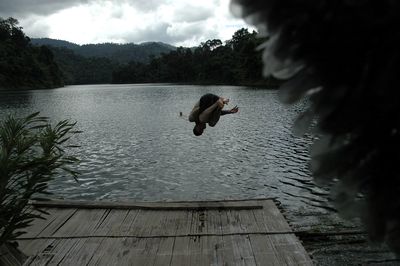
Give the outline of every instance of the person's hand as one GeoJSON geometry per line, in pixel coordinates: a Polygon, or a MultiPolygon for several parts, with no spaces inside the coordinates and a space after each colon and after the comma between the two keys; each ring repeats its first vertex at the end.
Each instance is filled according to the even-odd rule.
{"type": "Polygon", "coordinates": [[[229,113],[236,113],[240,110],[239,109],[237,105],[229,111],[231,112],[229,113]]]}
{"type": "Polygon", "coordinates": [[[224,106],[224,99],[223,98],[219,98],[219,100],[217,102],[220,109],[221,107],[221,110],[224,106]]]}

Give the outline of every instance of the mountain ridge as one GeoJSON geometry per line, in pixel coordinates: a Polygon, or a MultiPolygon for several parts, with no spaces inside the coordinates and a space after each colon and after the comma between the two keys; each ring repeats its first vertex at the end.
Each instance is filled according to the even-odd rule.
{"type": "Polygon", "coordinates": [[[31,43],[36,46],[44,45],[53,47],[70,49],[79,55],[86,57],[107,58],[120,63],[125,64],[133,61],[143,63],[149,62],[150,58],[159,56],[164,53],[168,53],[171,51],[176,50],[176,47],[166,43],[160,42],[144,42],[139,44],[131,43],[120,44],[116,43],[85,44],[81,45],[74,43],[68,41],[48,38],[31,38],[31,43]]]}

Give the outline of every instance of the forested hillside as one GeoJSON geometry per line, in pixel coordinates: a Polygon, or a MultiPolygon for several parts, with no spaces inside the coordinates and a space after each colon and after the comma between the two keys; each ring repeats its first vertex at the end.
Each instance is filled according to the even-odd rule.
{"type": "Polygon", "coordinates": [[[59,47],[55,47],[49,46],[54,55],[55,60],[62,72],[64,81],[66,85],[87,84],[105,84],[112,83],[112,74],[114,70],[118,69],[119,65],[118,63],[107,58],[101,57],[86,57],[76,54],[73,50],[65,48],[59,47]]]}
{"type": "Polygon", "coordinates": [[[105,43],[80,45],[65,41],[46,38],[32,38],[32,43],[36,45],[45,45],[54,47],[67,48],[73,50],[78,55],[89,58],[90,57],[104,58],[104,57],[116,62],[124,64],[132,61],[145,63],[149,61],[151,57],[157,57],[163,53],[167,53],[176,49],[174,46],[159,42],[148,42],[141,44],[128,43],[128,44],[105,43]]]}
{"type": "Polygon", "coordinates": [[[45,38],[41,39],[34,39],[35,46],[31,44],[31,40],[25,35],[15,19],[11,18],[4,20],[0,19],[0,88],[27,88],[51,88],[75,84],[135,83],[152,83],[159,82],[195,84],[263,85],[262,86],[277,87],[278,81],[271,79],[266,80],[262,76],[261,53],[255,48],[265,41],[258,38],[256,31],[250,32],[244,28],[235,32],[231,39],[223,43],[220,39],[208,40],[196,47],[188,48],[181,47],[177,48],[163,43],[149,42],[138,45],[134,44],[114,44],[110,43],[100,44],[77,45],[66,41],[45,38]]]}
{"type": "Polygon", "coordinates": [[[113,73],[113,83],[136,83],[159,82],[181,83],[204,84],[256,85],[260,85],[272,87],[278,86],[278,81],[273,79],[264,79],[262,76],[262,70],[261,53],[255,49],[265,40],[258,39],[255,30],[251,33],[246,29],[242,28],[234,33],[231,39],[224,44],[219,39],[209,40],[194,48],[187,48],[179,47],[176,51],[172,51],[157,58],[153,58],[150,63],[130,62],[128,65],[122,66],[113,73]]]}
{"type": "Polygon", "coordinates": [[[60,87],[64,85],[61,72],[54,60],[52,52],[45,46],[36,47],[31,45],[30,40],[23,32],[16,19],[12,18],[4,19],[0,17],[0,89],[39,89],[60,87]]]}

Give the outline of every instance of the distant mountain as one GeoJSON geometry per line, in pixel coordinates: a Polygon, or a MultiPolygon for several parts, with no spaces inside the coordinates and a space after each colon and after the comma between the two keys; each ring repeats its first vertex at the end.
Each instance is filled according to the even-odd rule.
{"type": "Polygon", "coordinates": [[[39,46],[44,45],[56,47],[64,47],[70,49],[75,49],[79,48],[80,45],[66,41],[62,40],[47,38],[31,38],[31,44],[39,46]]]}
{"type": "Polygon", "coordinates": [[[66,41],[47,38],[32,38],[31,43],[38,46],[43,45],[61,48],[67,48],[72,50],[77,54],[86,57],[104,57],[116,62],[125,64],[132,61],[137,62],[145,63],[149,62],[151,57],[157,57],[164,53],[168,53],[177,49],[174,46],[160,42],[147,42],[139,44],[130,43],[126,44],[105,43],[99,44],[90,44],[80,45],[66,41]]]}

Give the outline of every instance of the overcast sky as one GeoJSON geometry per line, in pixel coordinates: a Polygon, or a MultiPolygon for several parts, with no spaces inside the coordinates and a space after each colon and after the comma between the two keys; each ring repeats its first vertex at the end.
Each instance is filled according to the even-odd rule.
{"type": "Polygon", "coordinates": [[[149,41],[160,41],[178,46],[196,46],[209,39],[220,39],[224,41],[230,39],[234,32],[243,27],[250,28],[245,22],[232,16],[229,10],[229,0],[116,0],[112,1],[108,0],[0,0],[0,17],[4,18],[13,17],[18,19],[26,35],[30,37],[46,37],[65,40],[79,44],[111,42],[122,43],[132,42],[137,43],[149,41]]]}

